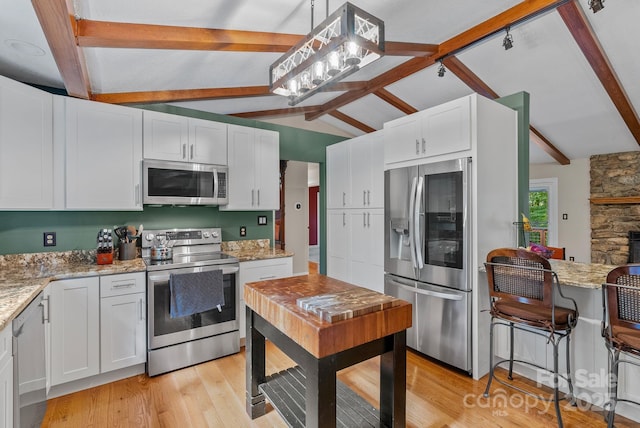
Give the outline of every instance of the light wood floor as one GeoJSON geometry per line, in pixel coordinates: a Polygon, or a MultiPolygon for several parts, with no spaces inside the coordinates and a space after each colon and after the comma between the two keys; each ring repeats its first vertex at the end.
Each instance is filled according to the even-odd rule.
{"type": "MultiPolygon", "coordinates": [[[[245,412],[245,359],[243,350],[237,354],[151,378],[142,375],[50,400],[42,427],[255,427],[287,427],[275,410],[271,410],[264,416],[252,421],[245,412]]],[[[488,399],[481,397],[487,380],[475,381],[465,374],[446,368],[412,352],[407,353],[407,426],[421,428],[462,427],[522,427],[531,428],[556,426],[555,412],[552,406],[511,391],[494,382],[491,395],[488,399]]],[[[379,383],[379,359],[375,358],[339,372],[339,378],[373,405],[378,407],[379,383]]],[[[600,413],[588,410],[584,406],[574,407],[562,402],[564,426],[585,428],[606,426],[600,413]]],[[[273,345],[267,341],[267,374],[291,367],[295,364],[273,345]]],[[[636,427],[640,425],[617,416],[616,427],[636,427]]]]}

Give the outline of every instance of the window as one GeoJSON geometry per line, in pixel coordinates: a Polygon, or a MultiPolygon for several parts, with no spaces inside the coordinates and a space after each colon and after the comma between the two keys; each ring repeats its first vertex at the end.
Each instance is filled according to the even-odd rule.
{"type": "Polygon", "coordinates": [[[530,234],[529,241],[538,242],[543,245],[557,246],[558,240],[558,227],[557,214],[558,210],[557,195],[557,178],[538,179],[531,179],[529,183],[529,218],[532,224],[533,230],[530,234]]]}

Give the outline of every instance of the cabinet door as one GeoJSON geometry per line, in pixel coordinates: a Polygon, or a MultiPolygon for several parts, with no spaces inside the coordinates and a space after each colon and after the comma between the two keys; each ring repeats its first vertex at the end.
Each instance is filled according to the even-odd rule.
{"type": "Polygon", "coordinates": [[[145,293],[135,293],[103,298],[100,302],[100,311],[101,369],[102,373],[146,362],[146,340],[145,293]]]}
{"type": "Polygon", "coordinates": [[[99,374],[99,281],[98,277],[54,281],[50,285],[50,303],[51,353],[51,386],[99,374]]]}
{"type": "Polygon", "coordinates": [[[350,175],[351,189],[352,196],[350,201],[353,208],[366,208],[371,199],[372,169],[372,152],[370,146],[371,140],[367,134],[348,141],[349,149],[349,154],[347,158],[349,162],[349,166],[348,171],[350,175]]]}
{"type": "Polygon", "coordinates": [[[426,146],[424,156],[432,156],[468,150],[471,148],[471,97],[464,97],[426,110],[421,114],[422,120],[422,134],[426,142],[426,146]]]}
{"type": "Polygon", "coordinates": [[[422,156],[422,146],[419,113],[416,113],[384,124],[384,165],[414,159],[422,156]]]}
{"type": "Polygon", "coordinates": [[[252,210],[255,203],[255,190],[254,186],[255,178],[254,139],[256,131],[252,128],[234,125],[228,125],[228,164],[229,168],[228,191],[229,198],[227,205],[218,207],[221,210],[252,210]]]}
{"type": "Polygon", "coordinates": [[[384,292],[384,212],[382,208],[372,210],[355,210],[350,213],[349,262],[350,282],[375,291],[384,292]]]}
{"type": "Polygon", "coordinates": [[[222,165],[227,165],[227,124],[212,121],[189,118],[189,157],[192,162],[222,165]]]}
{"type": "Polygon", "coordinates": [[[13,428],[13,360],[11,350],[12,336],[10,323],[0,333],[0,428],[13,428]]]}
{"type": "Polygon", "coordinates": [[[188,118],[181,116],[158,112],[145,110],[143,113],[143,148],[144,158],[177,161],[188,161],[188,139],[189,135],[188,122],[188,118]]]}
{"type": "Polygon", "coordinates": [[[383,133],[379,131],[372,134],[369,145],[371,153],[370,160],[371,171],[370,198],[368,197],[368,208],[384,208],[384,156],[383,133]]]}
{"type": "Polygon", "coordinates": [[[45,92],[0,76],[0,209],[49,209],[53,207],[53,96],[45,92]]]}
{"type": "Polygon", "coordinates": [[[66,205],[67,209],[86,210],[142,210],[141,195],[142,126],[142,110],[95,102],[67,98],[65,102],[66,106],[66,205]]]}
{"type": "Polygon", "coordinates": [[[350,219],[345,210],[328,210],[327,219],[327,275],[334,278],[348,282],[350,280],[348,266],[349,242],[350,228],[349,223],[350,219]]]}
{"type": "Polygon", "coordinates": [[[255,169],[256,173],[255,182],[255,209],[264,210],[278,210],[280,206],[279,177],[279,134],[274,131],[255,129],[255,169]]]}
{"type": "Polygon", "coordinates": [[[327,193],[327,207],[330,209],[334,208],[341,209],[350,206],[351,202],[349,159],[349,141],[339,143],[326,147],[326,171],[327,193]]]}

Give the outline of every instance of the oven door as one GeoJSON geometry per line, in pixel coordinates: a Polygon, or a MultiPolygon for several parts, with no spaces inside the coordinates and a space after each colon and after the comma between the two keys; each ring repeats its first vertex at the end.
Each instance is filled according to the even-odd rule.
{"type": "Polygon", "coordinates": [[[224,333],[239,329],[238,312],[238,273],[239,269],[238,264],[232,265],[223,265],[183,268],[148,272],[147,277],[148,309],[148,349],[155,349],[192,340],[224,333]],[[170,274],[177,274],[209,271],[222,269],[223,275],[225,304],[220,312],[217,308],[208,311],[194,314],[189,316],[170,318],[170,291],[169,282],[170,274]]]}

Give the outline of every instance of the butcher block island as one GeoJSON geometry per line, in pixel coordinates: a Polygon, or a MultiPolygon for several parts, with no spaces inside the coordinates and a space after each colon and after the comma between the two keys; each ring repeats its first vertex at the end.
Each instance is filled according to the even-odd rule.
{"type": "Polygon", "coordinates": [[[406,400],[406,329],[411,327],[411,304],[403,300],[388,296],[321,275],[312,275],[249,283],[244,288],[246,315],[247,412],[253,419],[266,413],[267,399],[291,427],[352,427],[371,426],[404,427],[406,400]],[[380,410],[376,409],[336,379],[335,372],[380,354],[380,410]],[[265,338],[271,341],[299,365],[293,368],[267,377],[265,373],[265,338]]]}

